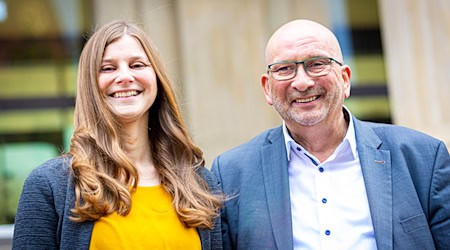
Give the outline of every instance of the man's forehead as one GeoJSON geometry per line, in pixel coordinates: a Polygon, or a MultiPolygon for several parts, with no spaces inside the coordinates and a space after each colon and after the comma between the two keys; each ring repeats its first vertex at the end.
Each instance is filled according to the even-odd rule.
{"type": "Polygon", "coordinates": [[[299,36],[311,36],[332,35],[331,31],[326,27],[318,23],[306,20],[298,20],[286,24],[279,28],[273,35],[275,36],[280,35],[280,36],[287,35],[293,35],[297,34],[299,36]]]}
{"type": "Polygon", "coordinates": [[[313,39],[289,40],[285,40],[279,43],[274,43],[271,48],[267,51],[268,60],[272,62],[276,61],[285,60],[302,60],[318,56],[331,56],[332,50],[329,45],[329,43],[321,41],[317,39],[311,38],[313,39]]]}
{"type": "Polygon", "coordinates": [[[315,23],[305,25],[292,25],[280,28],[270,39],[266,49],[266,60],[268,64],[274,61],[274,56],[285,56],[278,53],[290,53],[294,52],[298,54],[306,54],[298,56],[306,58],[312,56],[338,56],[340,50],[336,39],[333,33],[322,25],[315,23]],[[303,29],[298,27],[307,27],[303,29]]]}

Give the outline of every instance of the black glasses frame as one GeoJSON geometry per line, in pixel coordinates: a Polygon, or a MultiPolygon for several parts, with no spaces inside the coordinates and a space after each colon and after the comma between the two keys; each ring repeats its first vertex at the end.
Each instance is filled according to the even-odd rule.
{"type": "Polygon", "coordinates": [[[293,63],[295,64],[294,73],[292,76],[285,79],[278,79],[274,77],[274,79],[279,80],[289,80],[293,78],[297,75],[298,67],[299,64],[302,64],[304,70],[308,76],[312,77],[316,77],[325,75],[329,74],[330,71],[327,72],[323,74],[314,75],[310,75],[310,73],[307,68],[305,63],[309,62],[310,61],[321,59],[326,59],[330,60],[330,64],[333,62],[337,63],[338,65],[343,66],[343,63],[340,62],[333,58],[329,57],[314,57],[301,61],[284,61],[273,63],[267,66],[267,72],[268,74],[276,72],[271,70],[272,66],[280,64],[293,63]]]}

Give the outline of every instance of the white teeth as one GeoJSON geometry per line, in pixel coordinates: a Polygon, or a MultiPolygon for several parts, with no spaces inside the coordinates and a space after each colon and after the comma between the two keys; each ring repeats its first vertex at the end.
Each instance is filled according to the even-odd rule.
{"type": "Polygon", "coordinates": [[[116,92],[115,93],[114,92],[113,97],[118,98],[126,97],[135,96],[138,94],[136,90],[130,90],[132,91],[116,92]]]}
{"type": "Polygon", "coordinates": [[[294,101],[297,103],[305,103],[313,101],[317,99],[318,97],[316,96],[311,97],[306,99],[298,99],[294,101]]]}

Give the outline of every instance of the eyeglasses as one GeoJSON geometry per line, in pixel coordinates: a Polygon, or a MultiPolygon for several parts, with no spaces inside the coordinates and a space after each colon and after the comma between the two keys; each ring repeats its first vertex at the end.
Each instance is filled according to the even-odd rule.
{"type": "Polygon", "coordinates": [[[324,57],[314,57],[301,61],[284,61],[275,63],[268,65],[268,69],[267,73],[271,74],[274,79],[279,81],[292,79],[296,76],[298,68],[298,64],[303,64],[304,70],[309,77],[316,77],[323,76],[329,74],[331,70],[331,65],[333,61],[341,66],[344,65],[336,60],[332,58],[324,57]]]}

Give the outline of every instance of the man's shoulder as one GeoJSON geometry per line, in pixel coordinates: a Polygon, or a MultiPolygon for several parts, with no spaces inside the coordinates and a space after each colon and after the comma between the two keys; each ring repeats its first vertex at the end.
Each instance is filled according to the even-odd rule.
{"type": "Polygon", "coordinates": [[[398,125],[391,124],[370,122],[366,121],[362,121],[356,120],[355,124],[355,128],[357,135],[362,135],[368,131],[368,130],[372,130],[384,143],[397,144],[407,144],[412,143],[416,144],[418,143],[435,144],[439,144],[442,142],[440,140],[420,131],[416,130],[406,127],[398,125]]]}
{"type": "Polygon", "coordinates": [[[248,154],[252,152],[259,152],[261,147],[270,142],[276,140],[283,140],[283,135],[281,126],[273,128],[272,128],[265,131],[257,135],[251,139],[239,145],[228,150],[221,154],[222,155],[233,155],[248,154]]]}
{"type": "Polygon", "coordinates": [[[221,165],[227,165],[228,167],[232,165],[237,166],[243,166],[252,165],[256,163],[262,157],[261,152],[262,148],[272,143],[281,143],[280,140],[283,141],[283,136],[282,127],[281,126],[264,131],[248,141],[229,150],[217,156],[214,160],[212,169],[221,165]]]}
{"type": "Polygon", "coordinates": [[[215,190],[216,187],[218,183],[217,180],[210,170],[203,166],[198,166],[197,168],[196,166],[195,172],[206,182],[209,187],[215,190]]]}

